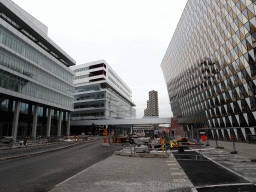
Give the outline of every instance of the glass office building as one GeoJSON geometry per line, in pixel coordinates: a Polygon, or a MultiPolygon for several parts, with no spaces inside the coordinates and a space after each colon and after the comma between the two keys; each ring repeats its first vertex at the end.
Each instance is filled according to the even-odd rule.
{"type": "Polygon", "coordinates": [[[70,118],[70,114],[73,109],[73,78],[74,74],[69,68],[69,66],[75,65],[75,61],[47,36],[48,28],[43,24],[18,6],[13,1],[7,0],[1,0],[0,3],[0,114],[0,137],[9,136],[13,136],[15,140],[18,138],[28,137],[35,138],[39,136],[44,137],[67,135],[69,134],[70,118]]]}
{"type": "Polygon", "coordinates": [[[161,64],[167,87],[171,106],[173,114],[183,126],[186,131],[194,134],[198,130],[206,129],[210,138],[217,138],[221,140],[230,140],[232,134],[235,140],[243,141],[248,139],[248,134],[255,134],[256,121],[256,104],[255,97],[256,91],[255,87],[256,81],[256,65],[255,61],[256,51],[256,0],[189,0],[184,10],[161,64]]]}
{"type": "MultiPolygon", "coordinates": [[[[71,115],[71,124],[79,122],[85,122],[89,120],[107,120],[115,118],[119,119],[127,117],[135,117],[136,115],[135,105],[132,101],[132,91],[124,82],[115,72],[105,60],[97,61],[75,66],[70,68],[75,72],[74,83],[75,88],[74,99],[74,111],[71,115]]],[[[83,132],[87,133],[89,129],[89,126],[72,126],[72,133],[77,134],[83,132]]]]}

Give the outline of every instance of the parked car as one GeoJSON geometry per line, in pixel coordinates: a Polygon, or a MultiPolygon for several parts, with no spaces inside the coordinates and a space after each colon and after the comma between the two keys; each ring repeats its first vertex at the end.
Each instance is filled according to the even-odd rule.
{"type": "Polygon", "coordinates": [[[1,142],[5,144],[10,144],[14,142],[14,141],[13,137],[4,137],[1,142]]]}

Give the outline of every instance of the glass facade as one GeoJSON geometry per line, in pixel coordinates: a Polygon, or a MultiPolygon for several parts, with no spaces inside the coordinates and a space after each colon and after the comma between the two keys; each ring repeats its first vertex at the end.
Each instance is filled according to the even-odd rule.
{"type": "Polygon", "coordinates": [[[10,48],[14,52],[11,52],[4,47],[0,47],[0,65],[6,67],[11,70],[23,75],[23,76],[16,75],[4,70],[4,68],[0,69],[0,87],[23,93],[27,95],[41,99],[71,108],[73,107],[73,98],[72,94],[74,89],[72,84],[73,74],[70,72],[59,66],[44,55],[37,50],[9,31],[0,25],[0,43],[10,48]],[[23,56],[27,59],[25,59],[19,55],[23,56]],[[31,82],[31,79],[36,80],[31,82]],[[38,84],[39,81],[42,84],[38,84]]]}
{"type": "Polygon", "coordinates": [[[76,93],[82,93],[79,95],[75,96],[75,102],[76,102],[74,108],[79,110],[72,113],[72,117],[94,116],[101,116],[105,118],[109,118],[126,117],[136,116],[136,110],[134,110],[128,102],[116,93],[113,89],[109,88],[104,88],[104,86],[103,85],[102,89],[100,84],[96,84],[96,85],[89,86],[76,88],[76,93]],[[84,109],[85,110],[93,110],[93,111],[97,109],[97,112],[93,112],[93,113],[86,111],[87,112],[82,112],[80,111],[84,109]],[[92,91],[90,90],[98,91],[95,93],[84,93],[87,91],[92,91]],[[79,103],[77,102],[76,101],[79,101],[79,103]]]}
{"type": "Polygon", "coordinates": [[[202,1],[198,0],[189,0],[185,8],[162,62],[161,66],[165,79],[167,87],[173,115],[179,119],[179,123],[183,123],[187,130],[194,128],[198,129],[203,128],[211,129],[209,137],[230,140],[232,133],[236,140],[245,140],[248,134],[255,134],[256,118],[256,107],[255,99],[256,91],[255,87],[256,81],[256,65],[255,61],[256,51],[256,2],[253,0],[206,0],[202,1]]]}
{"type": "Polygon", "coordinates": [[[132,105],[116,93],[113,89],[109,88],[107,90],[106,97],[107,101],[106,102],[106,117],[119,118],[129,117],[133,117],[136,116],[136,111],[130,106],[132,105]]]}
{"type": "MultiPolygon", "coordinates": [[[[62,67],[57,64],[52,60],[44,54],[36,49],[32,46],[30,45],[22,39],[14,34],[12,32],[0,25],[0,42],[8,47],[26,58],[31,61],[39,65],[46,70],[51,72],[67,82],[72,83],[72,81],[73,75],[62,67]]],[[[50,53],[45,53],[48,54],[50,53]]]]}
{"type": "Polygon", "coordinates": [[[70,125],[70,112],[74,110],[74,90],[73,81],[74,73],[67,67],[75,65],[75,61],[52,41],[47,35],[47,27],[39,24],[40,22],[31,16],[21,8],[17,8],[17,5],[10,1],[1,1],[0,5],[6,8],[0,10],[0,138],[7,136],[12,136],[14,140],[26,137],[35,139],[39,137],[58,137],[70,134],[70,125]],[[52,112],[53,116],[48,116],[48,111],[52,112]]]}
{"type": "Polygon", "coordinates": [[[80,66],[72,67],[72,70],[77,73],[74,79],[75,87],[75,101],[74,106],[75,110],[72,114],[72,120],[78,121],[85,119],[108,119],[117,118],[132,117],[136,116],[136,110],[133,108],[134,104],[129,100],[131,97],[131,91],[125,84],[103,60],[84,64],[80,66]],[[98,78],[101,76],[106,77],[106,79],[98,78]],[[94,80],[101,80],[101,82],[97,82],[94,80]]]}

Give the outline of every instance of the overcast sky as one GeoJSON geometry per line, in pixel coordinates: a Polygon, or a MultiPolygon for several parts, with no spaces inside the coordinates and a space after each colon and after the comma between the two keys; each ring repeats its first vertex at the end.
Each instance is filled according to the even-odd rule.
{"type": "Polygon", "coordinates": [[[168,117],[172,116],[167,90],[162,71],[160,65],[186,4],[187,0],[72,0],[14,0],[15,3],[43,23],[48,27],[48,36],[56,43],[76,61],[77,65],[103,59],[110,65],[121,78],[132,90],[132,100],[136,104],[137,116],[139,118],[143,116],[148,98],[148,92],[152,90],[158,91],[159,109],[159,117],[168,117]]]}

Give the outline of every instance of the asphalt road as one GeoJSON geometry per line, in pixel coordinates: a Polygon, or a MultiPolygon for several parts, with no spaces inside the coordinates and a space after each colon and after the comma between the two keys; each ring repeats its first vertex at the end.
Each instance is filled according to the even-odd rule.
{"type": "Polygon", "coordinates": [[[174,153],[174,155],[180,165],[195,187],[200,186],[211,185],[230,184],[245,183],[249,183],[248,181],[220,166],[211,161],[199,154],[195,152],[190,152],[188,153],[174,153]]]}
{"type": "Polygon", "coordinates": [[[109,147],[102,147],[102,140],[98,140],[73,146],[68,148],[52,152],[26,157],[3,161],[0,162],[0,191],[13,192],[41,192],[48,191],[54,187],[57,184],[76,174],[98,162],[108,157],[113,154],[115,148],[114,144],[109,147]]]}

